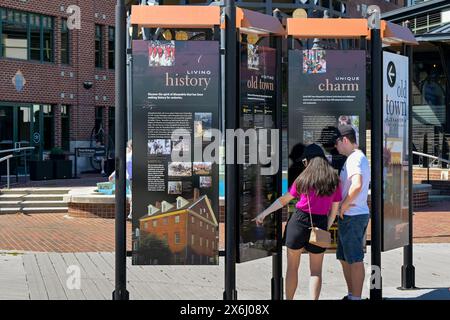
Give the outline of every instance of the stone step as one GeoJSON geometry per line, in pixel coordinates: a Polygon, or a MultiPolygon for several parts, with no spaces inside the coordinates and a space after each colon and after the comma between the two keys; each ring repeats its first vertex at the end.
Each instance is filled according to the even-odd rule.
{"type": "Polygon", "coordinates": [[[450,201],[450,195],[429,195],[429,202],[437,202],[446,201],[450,201]]]}
{"type": "Polygon", "coordinates": [[[52,195],[65,194],[69,193],[70,189],[64,188],[17,188],[13,189],[0,189],[0,195],[7,194],[39,194],[52,195]]]}
{"type": "Polygon", "coordinates": [[[1,201],[0,203],[0,207],[3,208],[36,208],[65,207],[67,206],[67,202],[63,201],[1,201]]]}
{"type": "Polygon", "coordinates": [[[64,194],[51,195],[37,194],[4,194],[0,195],[0,206],[3,201],[23,201],[27,200],[32,201],[62,201],[64,197],[64,194]]]}
{"type": "Polygon", "coordinates": [[[22,208],[18,207],[6,208],[0,207],[0,214],[7,214],[26,213],[24,214],[30,213],[28,214],[35,213],[67,213],[68,211],[68,207],[55,207],[29,208],[22,208]]]}
{"type": "Polygon", "coordinates": [[[429,196],[436,195],[441,195],[441,190],[439,190],[433,189],[435,190],[431,190],[429,193],[429,196]]]}

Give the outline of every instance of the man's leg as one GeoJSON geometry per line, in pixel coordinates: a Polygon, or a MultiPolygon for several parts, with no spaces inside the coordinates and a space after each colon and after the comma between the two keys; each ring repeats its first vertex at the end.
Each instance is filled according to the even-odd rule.
{"type": "Polygon", "coordinates": [[[356,262],[350,265],[351,274],[352,296],[356,298],[361,298],[365,275],[365,270],[363,262],[356,262]]]}
{"type": "Polygon", "coordinates": [[[351,265],[349,265],[346,261],[340,260],[339,260],[342,266],[345,280],[347,285],[348,290],[348,294],[354,295],[353,291],[352,272],[351,265]]]}

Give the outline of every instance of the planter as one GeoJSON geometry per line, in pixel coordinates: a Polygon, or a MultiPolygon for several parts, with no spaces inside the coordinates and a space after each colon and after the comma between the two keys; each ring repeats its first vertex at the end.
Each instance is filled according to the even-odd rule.
{"type": "Polygon", "coordinates": [[[108,159],[106,163],[106,167],[105,169],[106,173],[108,176],[111,175],[112,172],[115,171],[115,159],[108,159]]]}
{"type": "Polygon", "coordinates": [[[66,155],[64,154],[50,154],[49,156],[50,160],[66,160],[66,155]]]}
{"type": "Polygon", "coordinates": [[[68,179],[72,178],[72,161],[70,160],[56,160],[51,162],[53,162],[53,168],[54,178],[57,179],[68,179]]]}
{"type": "Polygon", "coordinates": [[[46,161],[32,160],[29,162],[30,166],[30,180],[46,180],[53,179],[53,161],[46,161]]]}

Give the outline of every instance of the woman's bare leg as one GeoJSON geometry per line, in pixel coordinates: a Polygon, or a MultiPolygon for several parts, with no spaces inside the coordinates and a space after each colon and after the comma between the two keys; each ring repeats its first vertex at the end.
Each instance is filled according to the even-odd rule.
{"type": "Polygon", "coordinates": [[[300,259],[303,249],[296,250],[287,248],[287,264],[286,281],[285,285],[286,289],[286,300],[292,300],[295,294],[298,282],[298,271],[300,263],[300,259]]]}

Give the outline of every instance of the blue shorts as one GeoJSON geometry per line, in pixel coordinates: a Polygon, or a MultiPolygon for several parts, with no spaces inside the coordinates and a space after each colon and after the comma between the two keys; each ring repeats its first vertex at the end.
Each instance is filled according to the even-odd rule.
{"type": "Polygon", "coordinates": [[[369,220],[369,214],[365,215],[348,216],[344,216],[344,219],[338,219],[338,241],[336,254],[337,260],[342,260],[350,264],[358,262],[363,262],[364,258],[365,238],[365,234],[369,220]]]}

